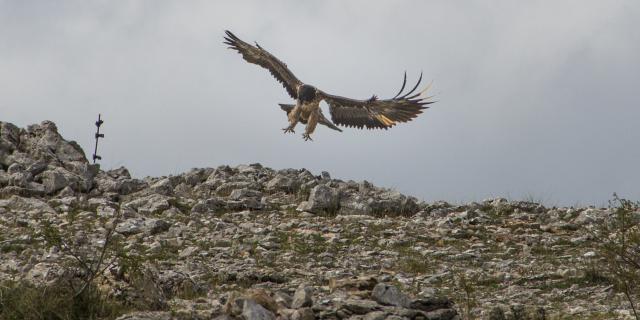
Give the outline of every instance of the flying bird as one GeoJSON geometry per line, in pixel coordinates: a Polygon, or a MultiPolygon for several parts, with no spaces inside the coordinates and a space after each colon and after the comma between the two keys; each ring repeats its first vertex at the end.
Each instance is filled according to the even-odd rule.
{"type": "Polygon", "coordinates": [[[414,93],[422,80],[422,72],[414,87],[408,93],[403,93],[407,78],[405,73],[401,89],[393,98],[385,99],[380,99],[375,95],[368,99],[360,100],[329,94],[299,80],[289,69],[286,64],[264,49],[257,43],[253,46],[243,41],[229,31],[226,31],[225,44],[229,45],[229,48],[238,51],[247,62],[255,64],[267,69],[283,86],[291,97],[296,100],[296,104],[280,104],[281,108],[287,112],[289,125],[282,129],[286,133],[294,133],[294,129],[298,122],[306,124],[305,132],[303,136],[304,140],[312,140],[311,135],[319,123],[335,130],[342,131],[324,116],[319,105],[321,101],[325,101],[329,106],[331,118],[335,124],[347,127],[374,129],[388,129],[399,123],[407,122],[421,114],[428,104],[434,103],[423,94],[429,89],[428,85],[419,93],[414,93]]]}

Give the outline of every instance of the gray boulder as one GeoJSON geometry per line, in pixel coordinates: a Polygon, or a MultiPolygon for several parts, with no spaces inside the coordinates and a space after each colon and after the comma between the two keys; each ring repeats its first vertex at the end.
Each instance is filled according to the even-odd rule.
{"type": "Polygon", "coordinates": [[[41,173],[47,169],[47,163],[43,161],[37,161],[28,166],[26,169],[31,175],[35,176],[41,173]]]}
{"type": "Polygon", "coordinates": [[[154,183],[150,186],[150,190],[155,193],[168,196],[173,195],[173,191],[174,187],[175,187],[170,178],[164,178],[154,183]]]}
{"type": "Polygon", "coordinates": [[[249,189],[259,189],[260,187],[259,183],[248,181],[235,181],[231,182],[226,182],[217,187],[215,192],[219,195],[226,196],[230,195],[233,190],[246,188],[249,189]]]}
{"type": "Polygon", "coordinates": [[[312,309],[308,307],[298,309],[293,312],[291,316],[291,320],[311,320],[315,319],[315,316],[312,309]]]}
{"type": "Polygon", "coordinates": [[[191,208],[192,212],[201,213],[211,212],[223,209],[227,207],[227,203],[222,199],[218,197],[213,197],[208,199],[199,201],[191,208]]]}
{"type": "Polygon", "coordinates": [[[55,124],[50,121],[43,121],[40,125],[28,125],[25,136],[33,137],[34,138],[21,139],[21,147],[28,151],[30,154],[34,155],[36,159],[53,160],[57,160],[63,163],[75,161],[82,162],[88,162],[82,149],[75,141],[65,141],[58,132],[55,124]]]}
{"type": "Polygon", "coordinates": [[[143,219],[136,218],[130,218],[132,219],[127,219],[119,223],[116,228],[115,231],[125,236],[128,236],[140,233],[143,229],[145,224],[143,219]]]}
{"type": "Polygon", "coordinates": [[[235,200],[241,200],[247,198],[260,199],[262,196],[262,192],[255,190],[244,188],[240,189],[236,189],[232,191],[229,197],[230,199],[235,200]]]}
{"type": "Polygon", "coordinates": [[[10,123],[0,121],[0,163],[2,163],[4,158],[17,148],[20,141],[20,129],[16,126],[10,123]]]}
{"type": "Polygon", "coordinates": [[[14,162],[7,166],[7,173],[13,175],[13,174],[22,173],[25,169],[25,168],[21,163],[17,162],[14,162]]]}
{"type": "Polygon", "coordinates": [[[21,211],[29,213],[29,212],[41,214],[44,213],[55,213],[55,211],[50,205],[43,201],[35,198],[29,198],[17,196],[12,196],[11,198],[4,200],[0,200],[0,206],[12,211],[21,211]]]}
{"type": "Polygon", "coordinates": [[[114,178],[109,175],[100,174],[96,180],[97,184],[99,190],[103,192],[114,193],[122,195],[126,195],[142,190],[148,186],[148,184],[142,180],[123,177],[114,178]]]}
{"type": "Polygon", "coordinates": [[[388,284],[382,283],[378,283],[374,288],[371,295],[374,300],[381,304],[385,305],[389,305],[401,307],[408,308],[410,304],[410,300],[408,296],[401,292],[397,287],[388,284]]]}
{"type": "Polygon", "coordinates": [[[274,178],[267,182],[266,186],[267,190],[274,191],[283,191],[291,193],[296,191],[300,185],[299,181],[291,177],[281,174],[277,174],[274,178]]]}
{"type": "Polygon", "coordinates": [[[58,132],[55,123],[48,121],[44,121],[40,124],[29,126],[25,129],[20,129],[10,124],[0,122],[0,167],[11,175],[8,184],[17,187],[9,190],[3,190],[2,194],[22,194],[31,196],[38,195],[42,193],[53,194],[69,186],[76,191],[88,192],[93,186],[93,179],[99,171],[98,166],[89,164],[82,149],[75,141],[65,141],[58,132]]]}
{"type": "Polygon", "coordinates": [[[183,175],[185,183],[190,186],[194,186],[205,181],[206,180],[208,176],[212,174],[214,169],[210,168],[196,168],[192,169],[183,175]]]}
{"type": "Polygon", "coordinates": [[[301,284],[297,289],[294,294],[293,299],[291,303],[291,308],[296,309],[307,307],[311,307],[313,303],[312,298],[313,288],[305,284],[301,284]]]}
{"type": "Polygon", "coordinates": [[[29,186],[29,184],[33,181],[33,177],[29,172],[23,171],[19,171],[21,172],[15,172],[11,173],[9,177],[9,185],[25,188],[29,186]]]}
{"type": "Polygon", "coordinates": [[[369,300],[351,299],[345,299],[342,303],[338,309],[339,314],[341,311],[345,314],[354,314],[363,315],[375,311],[380,310],[381,306],[374,301],[369,300]]]}
{"type": "Polygon", "coordinates": [[[145,223],[144,230],[145,228],[145,233],[149,235],[154,235],[167,231],[171,226],[171,224],[161,219],[149,219],[145,221],[145,223]]]}
{"type": "Polygon", "coordinates": [[[53,170],[46,171],[41,174],[42,183],[44,186],[46,194],[52,194],[64,188],[69,185],[69,179],[67,179],[68,174],[63,173],[63,169],[57,169],[53,170]]]}
{"type": "Polygon", "coordinates": [[[144,197],[136,199],[125,204],[126,206],[135,210],[140,214],[146,215],[151,214],[159,213],[171,207],[169,201],[170,198],[166,196],[158,194],[151,194],[151,195],[144,197]]]}
{"type": "Polygon", "coordinates": [[[574,220],[574,224],[581,226],[597,222],[602,222],[607,216],[607,212],[598,209],[588,208],[588,209],[581,211],[574,220]]]}
{"type": "Polygon", "coordinates": [[[319,185],[311,189],[308,201],[301,203],[297,210],[302,211],[307,211],[315,213],[328,212],[336,212],[339,208],[340,193],[337,190],[332,188],[325,185],[319,185]]]}
{"type": "Polygon", "coordinates": [[[272,312],[268,310],[254,300],[252,299],[246,299],[243,304],[242,313],[242,317],[246,320],[274,320],[275,316],[272,312]]]}

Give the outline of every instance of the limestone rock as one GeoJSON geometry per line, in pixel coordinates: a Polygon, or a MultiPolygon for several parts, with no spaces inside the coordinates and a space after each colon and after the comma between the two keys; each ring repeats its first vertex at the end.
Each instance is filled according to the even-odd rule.
{"type": "Polygon", "coordinates": [[[274,320],[275,316],[272,312],[268,310],[254,300],[252,299],[245,299],[242,310],[242,317],[246,320],[274,320]]]}
{"type": "Polygon", "coordinates": [[[245,188],[241,189],[236,189],[232,191],[229,197],[230,199],[235,200],[241,200],[247,198],[258,199],[262,197],[262,193],[260,191],[245,188]]]}
{"type": "Polygon", "coordinates": [[[381,309],[381,306],[376,303],[376,302],[368,300],[351,299],[347,299],[341,304],[340,310],[342,310],[348,314],[353,314],[362,315],[381,309]]]}
{"type": "Polygon", "coordinates": [[[127,236],[133,235],[142,232],[144,225],[144,220],[139,218],[128,219],[123,221],[119,223],[115,230],[116,232],[121,234],[127,236]]]}
{"type": "Polygon", "coordinates": [[[410,304],[410,300],[408,296],[402,293],[397,287],[383,283],[375,285],[371,295],[374,300],[381,304],[385,305],[389,305],[408,308],[410,304]]]}
{"type": "Polygon", "coordinates": [[[267,190],[278,190],[292,193],[296,191],[300,184],[293,178],[280,174],[279,174],[267,182],[266,186],[267,190]]]}
{"type": "Polygon", "coordinates": [[[311,189],[308,201],[302,205],[301,204],[298,208],[299,211],[307,211],[316,213],[329,212],[336,212],[339,208],[339,192],[332,188],[325,185],[319,185],[311,189]]]}
{"type": "Polygon", "coordinates": [[[53,170],[49,171],[44,171],[41,175],[46,194],[52,194],[68,186],[70,181],[67,178],[68,174],[66,175],[60,170],[53,170]]]}
{"type": "Polygon", "coordinates": [[[294,320],[311,320],[315,319],[315,316],[312,309],[311,308],[305,307],[306,308],[301,308],[294,311],[289,319],[294,320]]]}
{"type": "Polygon", "coordinates": [[[311,307],[313,303],[312,298],[313,288],[305,284],[301,284],[295,292],[291,305],[292,309],[297,309],[305,307],[311,307]]]}

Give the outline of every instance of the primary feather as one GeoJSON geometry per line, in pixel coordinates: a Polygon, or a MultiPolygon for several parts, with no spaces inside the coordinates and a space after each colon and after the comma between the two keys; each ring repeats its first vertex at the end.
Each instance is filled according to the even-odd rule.
{"type": "Polygon", "coordinates": [[[235,50],[242,54],[243,58],[248,62],[256,64],[265,68],[282,84],[292,98],[297,99],[297,86],[304,84],[294,76],[295,75],[288,69],[287,65],[278,59],[270,53],[262,48],[256,43],[255,47],[241,40],[229,31],[226,31],[225,44],[229,45],[231,49],[235,50]]]}
{"type": "Polygon", "coordinates": [[[424,109],[427,109],[426,105],[433,103],[433,101],[428,101],[429,97],[423,97],[423,93],[429,88],[428,86],[421,92],[417,94],[414,93],[421,81],[422,75],[412,90],[401,96],[406,83],[406,72],[402,87],[398,94],[393,98],[381,100],[374,95],[372,98],[365,100],[354,99],[333,95],[321,92],[322,99],[329,104],[332,119],[336,124],[351,127],[373,129],[387,129],[399,123],[408,122],[422,113],[424,109]]]}

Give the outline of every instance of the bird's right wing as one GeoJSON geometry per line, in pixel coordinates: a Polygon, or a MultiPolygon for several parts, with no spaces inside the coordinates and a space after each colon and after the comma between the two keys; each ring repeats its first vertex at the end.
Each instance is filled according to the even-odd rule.
{"type": "Polygon", "coordinates": [[[378,99],[375,95],[366,100],[353,99],[330,94],[320,91],[320,95],[325,102],[330,106],[330,111],[333,122],[339,125],[361,129],[365,127],[368,129],[387,129],[392,127],[399,123],[410,121],[427,109],[426,105],[433,103],[429,97],[422,95],[428,90],[429,85],[420,92],[414,93],[418,87],[422,79],[422,74],[414,87],[409,92],[402,94],[406,84],[406,72],[405,74],[403,84],[401,89],[395,97],[388,99],[378,99]]]}
{"type": "Polygon", "coordinates": [[[225,31],[226,35],[224,44],[228,44],[230,48],[235,50],[242,54],[243,58],[248,62],[255,64],[267,69],[284,87],[292,98],[297,99],[297,87],[302,84],[288,68],[286,64],[281,61],[257,44],[253,46],[241,40],[229,31],[225,31]]]}

